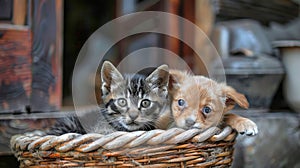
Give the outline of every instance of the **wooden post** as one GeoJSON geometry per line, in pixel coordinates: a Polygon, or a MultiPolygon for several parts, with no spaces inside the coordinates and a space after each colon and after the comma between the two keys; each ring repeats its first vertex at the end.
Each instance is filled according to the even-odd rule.
{"type": "Polygon", "coordinates": [[[40,111],[44,112],[49,111],[56,111],[60,109],[61,103],[61,58],[62,49],[61,45],[62,33],[61,27],[62,16],[56,16],[61,14],[61,12],[56,12],[62,10],[61,0],[48,0],[44,1],[34,0],[33,3],[33,23],[32,27],[33,35],[32,58],[32,85],[31,83],[32,90],[30,102],[32,112],[33,111],[40,111]]]}

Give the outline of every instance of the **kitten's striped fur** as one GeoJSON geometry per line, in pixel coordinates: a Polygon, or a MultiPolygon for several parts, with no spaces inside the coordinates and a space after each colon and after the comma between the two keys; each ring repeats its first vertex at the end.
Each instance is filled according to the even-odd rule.
{"type": "MultiPolygon", "coordinates": [[[[168,94],[168,88],[169,74],[167,65],[163,65],[155,69],[150,75],[143,73],[121,75],[117,69],[109,62],[105,61],[103,64],[101,71],[101,77],[102,85],[101,89],[102,93],[102,98],[104,107],[99,110],[99,116],[97,124],[88,131],[91,132],[106,134],[116,131],[126,131],[149,130],[156,129],[154,128],[166,129],[169,124],[170,116],[170,102],[168,94]]],[[[71,116],[64,120],[68,121],[59,122],[63,124],[56,125],[49,133],[56,134],[61,134],[69,132],[73,132],[84,133],[85,131],[78,121],[77,116],[71,116]]]]}

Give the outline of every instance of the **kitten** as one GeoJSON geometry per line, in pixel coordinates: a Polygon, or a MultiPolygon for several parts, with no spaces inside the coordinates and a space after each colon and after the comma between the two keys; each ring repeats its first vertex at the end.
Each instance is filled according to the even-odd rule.
{"type": "MultiPolygon", "coordinates": [[[[97,124],[92,128],[90,128],[88,132],[107,134],[117,131],[128,131],[128,132],[140,130],[151,130],[157,128],[166,129],[169,124],[171,112],[170,111],[170,100],[168,94],[168,90],[169,74],[167,65],[162,65],[157,68],[149,75],[144,73],[130,74],[121,75],[121,74],[110,62],[106,61],[102,64],[101,73],[101,85],[103,108],[98,108],[98,113],[97,124]]],[[[83,134],[86,133],[76,116],[69,116],[48,132],[48,134],[53,134],[60,135],[69,132],[75,132],[83,134]]]]}
{"type": "Polygon", "coordinates": [[[176,126],[186,129],[195,128],[205,130],[213,126],[218,126],[224,122],[242,134],[245,133],[248,135],[254,135],[258,132],[256,124],[249,119],[233,114],[224,114],[234,108],[235,104],[237,104],[243,108],[248,108],[249,104],[247,100],[243,94],[239,93],[231,87],[223,83],[218,83],[210,79],[203,76],[193,76],[185,72],[174,70],[170,70],[170,93],[172,96],[172,103],[171,107],[176,126]]]}

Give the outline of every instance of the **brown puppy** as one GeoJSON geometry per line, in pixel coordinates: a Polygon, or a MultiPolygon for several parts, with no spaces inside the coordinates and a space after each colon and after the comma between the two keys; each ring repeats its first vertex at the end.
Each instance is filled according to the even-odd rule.
{"type": "Polygon", "coordinates": [[[176,70],[170,70],[170,93],[172,96],[172,113],[176,126],[186,129],[196,128],[204,130],[213,126],[216,126],[224,122],[242,134],[245,133],[248,135],[254,135],[258,133],[257,127],[255,123],[249,119],[233,114],[224,114],[233,109],[236,103],[243,108],[248,108],[249,104],[247,100],[243,94],[239,93],[233,88],[222,83],[218,83],[210,79],[203,76],[193,76],[188,74],[188,73],[176,70]]]}

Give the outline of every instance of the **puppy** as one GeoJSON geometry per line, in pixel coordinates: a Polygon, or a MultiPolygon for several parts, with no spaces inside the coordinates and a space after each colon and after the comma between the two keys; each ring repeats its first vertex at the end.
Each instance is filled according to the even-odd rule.
{"type": "Polygon", "coordinates": [[[239,133],[249,135],[256,135],[258,131],[256,124],[249,119],[233,114],[225,114],[229,111],[234,108],[235,104],[237,104],[241,107],[247,109],[249,104],[245,96],[226,84],[222,83],[218,83],[210,79],[203,76],[192,76],[186,72],[175,70],[170,70],[170,81],[169,88],[172,99],[171,110],[172,108],[172,113],[176,126],[186,129],[197,128],[203,130],[205,130],[213,126],[218,126],[224,122],[229,125],[234,129],[236,129],[239,133]]]}

